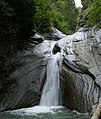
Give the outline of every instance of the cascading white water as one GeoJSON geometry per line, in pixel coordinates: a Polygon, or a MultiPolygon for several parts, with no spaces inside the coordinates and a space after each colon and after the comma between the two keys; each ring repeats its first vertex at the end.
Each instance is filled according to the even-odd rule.
{"type": "Polygon", "coordinates": [[[61,67],[62,62],[62,58],[61,53],[58,52],[57,54],[53,55],[51,55],[51,57],[49,61],[48,60],[47,69],[47,73],[46,82],[45,82],[41,98],[40,102],[40,106],[58,106],[59,104],[59,100],[60,86],[59,75],[59,71],[61,67]]]}
{"type": "Polygon", "coordinates": [[[74,46],[73,45],[73,41],[82,41],[84,38],[84,33],[83,32],[79,32],[75,33],[75,34],[63,37],[61,40],[57,41],[46,41],[49,43],[49,47],[45,49],[43,44],[41,48],[40,47],[38,48],[37,46],[37,50],[41,52],[43,55],[44,53],[43,49],[44,51],[44,49],[48,52],[44,55],[47,56],[45,57],[50,56],[50,60],[48,61],[47,68],[47,74],[46,81],[44,85],[41,98],[40,103],[39,105],[42,106],[58,106],[59,104],[59,98],[60,98],[59,94],[60,90],[59,73],[61,67],[62,61],[62,57],[63,59],[62,55],[65,56],[66,59],[70,61],[74,61],[75,59],[75,55],[73,51],[74,46]],[[61,48],[61,52],[57,52],[54,56],[52,53],[52,51],[56,43],[57,43],[57,45],[61,48]],[[67,50],[68,55],[63,51],[66,50],[67,50]]]}

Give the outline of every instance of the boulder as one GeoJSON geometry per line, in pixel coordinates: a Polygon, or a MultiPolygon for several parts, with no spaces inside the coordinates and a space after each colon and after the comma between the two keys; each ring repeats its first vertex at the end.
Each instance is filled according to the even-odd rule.
{"type": "Polygon", "coordinates": [[[57,41],[61,39],[62,38],[66,37],[66,35],[57,29],[56,28],[52,28],[53,31],[50,35],[48,39],[51,40],[57,41]]]}
{"type": "Polygon", "coordinates": [[[5,78],[6,79],[0,80],[0,111],[16,109],[27,107],[32,107],[30,106],[38,105],[40,98],[41,94],[40,91],[42,87],[43,82],[45,78],[46,67],[46,63],[47,63],[43,56],[33,53],[32,52],[27,50],[28,51],[24,51],[17,54],[20,54],[16,56],[16,59],[14,63],[15,65],[17,62],[18,66],[19,67],[15,67],[15,69],[10,72],[9,71],[9,75],[5,78]]]}
{"type": "MultiPolygon", "coordinates": [[[[100,45],[97,39],[97,38],[99,39],[93,31],[88,29],[83,28],[83,29],[76,33],[71,37],[70,37],[72,41],[73,38],[72,47],[71,45],[73,53],[74,52],[72,55],[74,55],[75,59],[76,60],[71,60],[71,59],[66,57],[70,55],[65,52],[62,70],[61,73],[61,89],[63,101],[63,104],[71,109],[79,110],[77,111],[82,112],[89,112],[93,111],[96,107],[99,101],[99,99],[101,95],[101,56],[99,50],[100,52],[100,45]],[[73,42],[76,41],[78,42],[73,42]]],[[[69,44],[64,48],[68,48],[69,44]]],[[[101,37],[101,34],[98,36],[101,37]]],[[[68,49],[67,53],[69,51],[68,49]]]]}
{"type": "Polygon", "coordinates": [[[80,112],[89,112],[93,111],[94,106],[96,106],[99,100],[100,89],[96,84],[94,80],[94,76],[93,78],[92,75],[85,70],[81,67],[82,68],[78,68],[78,66],[75,66],[71,64],[69,65],[64,61],[63,60],[63,65],[61,75],[61,88],[63,105],[69,108],[74,110],[78,110],[80,112]]]}
{"type": "Polygon", "coordinates": [[[41,35],[37,33],[36,33],[30,37],[30,45],[33,45],[31,46],[36,45],[43,42],[44,41],[44,37],[41,35]]]}
{"type": "Polygon", "coordinates": [[[53,54],[55,54],[58,52],[61,52],[61,49],[57,43],[56,43],[53,48],[53,52],[52,50],[53,54]]]}

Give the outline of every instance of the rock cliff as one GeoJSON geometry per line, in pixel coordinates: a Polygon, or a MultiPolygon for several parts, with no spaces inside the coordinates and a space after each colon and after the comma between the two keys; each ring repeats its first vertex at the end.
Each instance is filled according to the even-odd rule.
{"type": "MultiPolygon", "coordinates": [[[[92,28],[89,29],[85,28],[81,28],[79,31],[74,34],[70,36],[65,36],[58,41],[49,41],[41,39],[42,43],[38,43],[36,46],[34,41],[34,46],[32,40],[30,45],[31,47],[26,50],[22,51],[18,51],[13,61],[13,66],[15,63],[15,67],[13,70],[9,71],[8,75],[3,79],[0,80],[0,111],[2,111],[12,109],[16,109],[26,107],[30,107],[39,104],[42,88],[46,78],[46,68],[47,62],[50,57],[50,48],[54,47],[54,52],[60,52],[62,48],[63,50],[63,63],[62,68],[60,74],[61,88],[62,104],[70,108],[71,109],[75,109],[80,111],[81,112],[89,112],[93,110],[98,102],[101,94],[101,45],[100,47],[101,39],[101,30],[97,31],[97,32],[92,28]],[[55,48],[54,46],[53,44],[55,44],[55,48]]],[[[53,35],[52,38],[53,40],[53,35]]]]}

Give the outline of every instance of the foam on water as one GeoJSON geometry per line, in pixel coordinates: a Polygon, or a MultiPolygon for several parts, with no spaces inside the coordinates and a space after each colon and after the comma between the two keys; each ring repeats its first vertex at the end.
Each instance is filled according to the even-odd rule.
{"type": "Polygon", "coordinates": [[[38,114],[42,114],[47,113],[56,114],[56,110],[58,110],[64,108],[63,106],[36,106],[29,108],[25,108],[12,111],[9,111],[10,114],[19,115],[23,115],[21,116],[28,115],[32,115],[30,116],[35,115],[33,116],[38,116],[38,114]]]}

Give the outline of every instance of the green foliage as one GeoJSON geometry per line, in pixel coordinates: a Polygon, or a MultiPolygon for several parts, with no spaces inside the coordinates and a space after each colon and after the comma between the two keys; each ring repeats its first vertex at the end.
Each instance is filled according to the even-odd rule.
{"type": "Polygon", "coordinates": [[[99,0],[91,0],[87,1],[87,0],[85,2],[86,6],[86,9],[84,11],[84,18],[86,19],[89,26],[92,26],[96,24],[101,22],[101,1],[99,0]]]}
{"type": "Polygon", "coordinates": [[[17,47],[21,48],[23,45],[24,43],[25,45],[28,40],[28,38],[32,29],[33,29],[33,17],[35,13],[35,9],[34,0],[13,0],[10,2],[9,3],[14,10],[13,20],[14,24],[16,24],[18,30],[17,31],[16,37],[17,47]]]}
{"type": "Polygon", "coordinates": [[[28,38],[30,35],[32,29],[36,29],[37,31],[42,33],[45,32],[50,32],[51,30],[51,26],[53,26],[64,32],[68,34],[73,32],[74,31],[75,31],[77,20],[78,11],[76,7],[75,8],[74,0],[33,0],[1,0],[0,3],[0,46],[1,50],[3,47],[4,51],[0,50],[0,55],[1,54],[2,54],[1,52],[5,52],[7,46],[12,47],[9,49],[15,48],[20,49],[24,47],[28,42],[28,38]]]}
{"type": "Polygon", "coordinates": [[[5,54],[7,49],[7,47],[10,47],[8,45],[16,44],[13,42],[15,40],[17,29],[15,25],[15,24],[12,23],[13,20],[12,19],[14,14],[14,10],[8,5],[8,3],[3,0],[1,0],[0,3],[0,56],[5,54]]]}
{"type": "Polygon", "coordinates": [[[34,22],[35,20],[34,24],[34,28],[40,32],[49,32],[50,28],[51,20],[51,11],[50,4],[51,4],[50,0],[35,0],[35,7],[36,11],[34,17],[34,22]]]}
{"type": "Polygon", "coordinates": [[[65,33],[69,34],[75,31],[76,25],[77,24],[78,10],[75,6],[74,0],[67,0],[69,1],[65,0],[57,0],[53,1],[51,6],[52,8],[52,14],[53,26],[54,26],[65,33]]]}
{"type": "Polygon", "coordinates": [[[49,32],[50,30],[50,26],[53,26],[57,28],[65,33],[70,33],[74,31],[75,31],[76,25],[77,23],[78,9],[75,7],[74,0],[47,0],[48,1],[44,0],[35,0],[35,6],[36,10],[34,18],[34,25],[35,29],[36,29],[41,32],[49,32]]]}
{"type": "Polygon", "coordinates": [[[25,45],[23,44],[26,44],[28,36],[29,36],[31,31],[33,27],[33,18],[35,9],[34,8],[34,3],[33,1],[35,0],[10,0],[12,1],[5,0],[1,0],[0,3],[0,41],[1,39],[0,43],[2,42],[2,44],[0,44],[0,48],[1,47],[6,47],[7,43],[11,45],[7,47],[9,47],[12,46],[17,48],[20,49],[25,45]]]}
{"type": "Polygon", "coordinates": [[[45,33],[50,32],[52,31],[51,27],[55,27],[64,32],[65,33],[69,34],[75,31],[77,21],[78,11],[76,7],[75,8],[74,0],[0,0],[0,66],[2,70],[4,66],[5,68],[5,64],[8,60],[12,60],[8,57],[15,51],[25,48],[29,41],[29,36],[33,34],[31,34],[32,29],[34,29],[39,32],[41,33],[45,33]]]}

